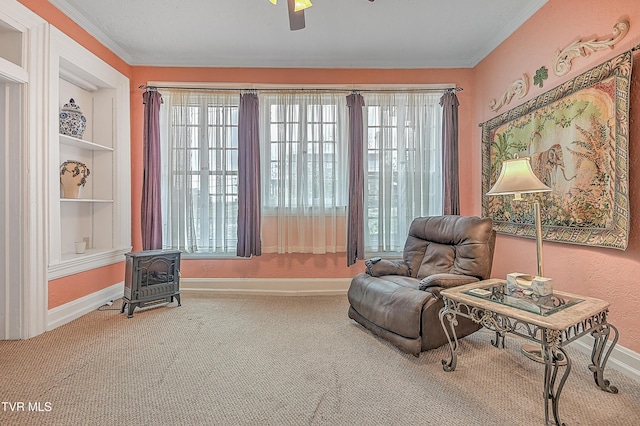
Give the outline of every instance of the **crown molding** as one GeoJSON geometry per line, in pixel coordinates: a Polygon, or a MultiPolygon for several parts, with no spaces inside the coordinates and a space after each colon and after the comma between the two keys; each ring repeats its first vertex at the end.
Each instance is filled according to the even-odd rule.
{"type": "Polygon", "coordinates": [[[496,35],[481,49],[477,53],[473,58],[471,58],[470,68],[474,67],[500,45],[504,41],[509,37],[532,16],[545,4],[546,4],[548,0],[539,0],[537,1],[528,3],[526,7],[522,9],[518,15],[511,21],[506,23],[496,35]]]}
{"type": "Polygon", "coordinates": [[[129,65],[133,65],[133,57],[123,48],[97,27],[75,8],[71,7],[68,3],[61,0],[49,0],[53,5],[59,9],[66,15],[84,29],[106,47],[118,56],[129,65]]]}

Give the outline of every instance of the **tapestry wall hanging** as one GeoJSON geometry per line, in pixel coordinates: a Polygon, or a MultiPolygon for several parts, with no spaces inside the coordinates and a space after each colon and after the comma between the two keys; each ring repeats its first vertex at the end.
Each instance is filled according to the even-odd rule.
{"type": "Polygon", "coordinates": [[[547,92],[482,124],[482,214],[492,218],[497,232],[531,238],[535,238],[534,213],[531,203],[535,198],[540,201],[544,240],[612,248],[627,249],[629,226],[628,165],[629,92],[633,53],[629,51],[609,60],[547,92]],[[503,161],[515,157],[530,157],[532,168],[539,179],[551,188],[551,192],[524,195],[524,201],[515,201],[512,196],[486,196],[499,175],[503,161]]]}

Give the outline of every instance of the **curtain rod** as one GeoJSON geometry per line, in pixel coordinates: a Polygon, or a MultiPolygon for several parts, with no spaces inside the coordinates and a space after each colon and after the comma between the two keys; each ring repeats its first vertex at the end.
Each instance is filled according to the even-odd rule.
{"type": "Polygon", "coordinates": [[[233,88],[227,87],[223,88],[207,87],[191,87],[169,86],[140,85],[139,89],[151,91],[156,91],[160,89],[197,90],[210,91],[233,91],[262,92],[274,92],[290,90],[299,91],[304,91],[349,92],[353,93],[368,92],[375,92],[379,93],[390,92],[394,93],[403,92],[443,92],[462,91],[463,87],[440,88],[436,89],[432,88],[384,89],[357,89],[335,88],[289,88],[285,87],[281,88],[233,88]]]}

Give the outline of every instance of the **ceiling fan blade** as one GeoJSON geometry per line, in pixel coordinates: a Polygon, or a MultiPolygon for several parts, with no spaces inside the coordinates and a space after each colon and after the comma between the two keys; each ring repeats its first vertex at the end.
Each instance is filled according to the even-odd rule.
{"type": "Polygon", "coordinates": [[[290,27],[291,31],[299,30],[305,28],[304,10],[295,11],[295,0],[288,0],[288,8],[290,27]]]}

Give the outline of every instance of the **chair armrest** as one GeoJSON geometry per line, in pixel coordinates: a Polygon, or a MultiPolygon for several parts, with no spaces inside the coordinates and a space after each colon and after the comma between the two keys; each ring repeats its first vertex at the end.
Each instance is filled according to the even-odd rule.
{"type": "Polygon", "coordinates": [[[450,288],[454,287],[479,281],[476,277],[464,275],[441,273],[443,274],[434,274],[426,277],[421,280],[418,285],[419,290],[426,290],[431,287],[450,288]]]}
{"type": "Polygon", "coordinates": [[[387,275],[391,275],[410,276],[411,271],[408,265],[402,260],[396,260],[382,259],[379,257],[365,260],[366,272],[368,275],[376,277],[387,275]]]}

